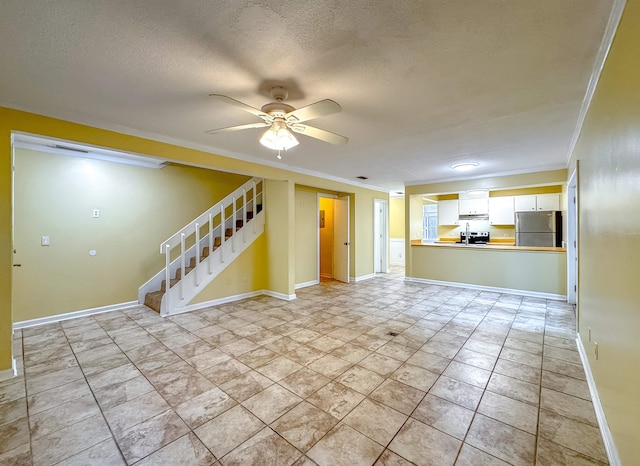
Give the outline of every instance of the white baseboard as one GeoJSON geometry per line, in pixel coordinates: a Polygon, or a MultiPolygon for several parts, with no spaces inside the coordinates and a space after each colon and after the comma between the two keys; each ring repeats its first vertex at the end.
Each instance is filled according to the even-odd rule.
{"type": "Polygon", "coordinates": [[[566,301],[566,296],[562,295],[525,290],[511,289],[497,287],[485,286],[473,284],[443,281],[411,277],[405,277],[405,280],[413,282],[439,285],[481,290],[486,291],[518,295],[555,300],[566,301]]]}
{"type": "Polygon", "coordinates": [[[609,462],[611,466],[620,466],[622,465],[610,430],[606,418],[598,393],[596,385],[582,341],[578,333],[576,338],[576,342],[581,359],[591,396],[596,416],[609,462]]]}
{"type": "Polygon", "coordinates": [[[262,294],[284,300],[289,301],[291,301],[297,299],[297,298],[296,294],[291,294],[289,295],[269,290],[262,290],[262,294]]]}
{"type": "Polygon", "coordinates": [[[190,304],[186,306],[175,309],[173,313],[170,314],[170,316],[203,309],[209,307],[224,304],[258,296],[265,294],[262,289],[257,291],[254,291],[230,296],[193,304],[190,304]]]}
{"type": "Polygon", "coordinates": [[[376,275],[375,273],[371,273],[373,274],[364,275],[356,277],[350,277],[350,281],[356,283],[370,279],[374,278],[376,275]]]}
{"type": "Polygon", "coordinates": [[[296,284],[295,287],[296,290],[299,289],[319,284],[319,280],[313,280],[307,282],[296,284]]]}
{"type": "Polygon", "coordinates": [[[16,362],[15,358],[12,358],[12,366],[11,368],[0,371],[0,382],[3,382],[17,376],[17,371],[16,362]]]}
{"type": "Polygon", "coordinates": [[[19,329],[42,325],[90,315],[137,306],[139,305],[138,301],[131,301],[122,303],[104,306],[88,309],[76,311],[60,314],[39,318],[23,321],[13,323],[13,329],[19,329]]]}

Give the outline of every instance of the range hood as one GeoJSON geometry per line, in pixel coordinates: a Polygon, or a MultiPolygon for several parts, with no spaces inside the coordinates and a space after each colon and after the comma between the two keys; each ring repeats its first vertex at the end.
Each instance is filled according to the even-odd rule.
{"type": "Polygon", "coordinates": [[[474,190],[474,191],[459,192],[459,220],[465,221],[468,220],[488,220],[489,216],[488,203],[489,195],[487,190],[474,190]]]}
{"type": "Polygon", "coordinates": [[[488,220],[489,216],[488,211],[487,213],[469,214],[459,214],[459,220],[488,220]]]}

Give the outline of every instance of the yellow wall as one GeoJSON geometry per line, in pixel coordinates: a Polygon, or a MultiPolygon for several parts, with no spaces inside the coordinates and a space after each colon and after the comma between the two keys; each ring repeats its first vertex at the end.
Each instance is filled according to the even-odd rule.
{"type": "Polygon", "coordinates": [[[566,252],[540,252],[464,247],[412,246],[413,268],[410,277],[502,288],[560,295],[566,295],[566,252]]]}
{"type": "Polygon", "coordinates": [[[14,271],[13,322],[136,300],[139,287],[164,267],[164,256],[158,253],[158,245],[198,215],[246,181],[248,177],[192,167],[175,165],[154,169],[27,150],[15,149],[15,261],[23,266],[14,271]],[[41,246],[41,236],[50,236],[50,246],[41,246]],[[100,218],[92,218],[92,209],[100,209],[100,218]],[[96,256],[89,255],[90,250],[96,250],[96,256]]]}
{"type": "Polygon", "coordinates": [[[237,295],[254,291],[268,289],[268,284],[266,271],[268,270],[266,254],[266,244],[265,233],[257,238],[255,242],[251,245],[200,293],[188,304],[196,304],[237,295]]]}
{"type": "Polygon", "coordinates": [[[299,184],[333,192],[350,193],[353,225],[351,238],[352,246],[352,273],[356,276],[365,276],[373,273],[372,243],[373,239],[373,197],[386,197],[385,193],[335,181],[234,159],[210,153],[47,117],[0,107],[0,371],[11,367],[12,295],[12,192],[11,169],[12,153],[11,132],[20,132],[34,134],[166,159],[180,163],[223,171],[261,177],[271,180],[284,180],[287,189],[275,189],[273,203],[267,198],[264,204],[276,206],[271,215],[266,211],[267,228],[265,240],[268,254],[267,265],[267,283],[271,290],[292,295],[294,278],[294,211],[293,207],[294,185],[299,184]],[[278,224],[274,218],[283,208],[285,224],[278,224]],[[283,258],[276,253],[283,247],[278,242],[288,242],[283,248],[288,252],[283,258]],[[278,233],[285,234],[276,242],[278,233]],[[291,202],[286,201],[289,194],[291,202]]]}
{"type": "Polygon", "coordinates": [[[405,238],[405,222],[404,201],[404,197],[395,197],[389,199],[389,220],[390,238],[405,238]]]}
{"type": "Polygon", "coordinates": [[[318,261],[318,226],[317,222],[318,214],[317,190],[301,186],[295,186],[295,283],[299,284],[311,282],[317,280],[319,268],[318,261]]]}
{"type": "Polygon", "coordinates": [[[295,261],[294,251],[295,247],[294,238],[295,234],[294,209],[294,185],[291,181],[267,180],[265,184],[265,191],[266,205],[265,210],[266,220],[265,224],[268,255],[268,289],[286,296],[292,296],[295,291],[294,287],[295,273],[294,267],[295,261]]]}
{"type": "Polygon", "coordinates": [[[324,228],[320,228],[320,272],[321,276],[330,277],[334,276],[333,275],[334,221],[334,200],[330,198],[320,197],[320,204],[319,209],[325,211],[325,223],[324,228]]]}
{"type": "Polygon", "coordinates": [[[405,198],[410,195],[429,193],[455,193],[477,189],[494,190],[529,187],[541,185],[561,185],[567,181],[567,169],[561,169],[559,170],[546,171],[514,175],[489,177],[457,181],[426,184],[405,186],[405,198]]]}
{"type": "Polygon", "coordinates": [[[628,0],[621,21],[604,67],[571,161],[570,171],[579,160],[578,194],[579,206],[579,333],[586,351],[602,405],[622,463],[626,465],[638,464],[640,456],[640,336],[640,289],[638,282],[640,273],[640,0],[628,0]],[[594,340],[599,344],[599,360],[594,356],[594,340]],[[592,328],[592,342],[588,341],[588,327],[592,328]]]}

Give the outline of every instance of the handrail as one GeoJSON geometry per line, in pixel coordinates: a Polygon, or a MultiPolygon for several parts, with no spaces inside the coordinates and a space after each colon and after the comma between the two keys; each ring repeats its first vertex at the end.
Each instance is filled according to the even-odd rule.
{"type": "MultiPolygon", "coordinates": [[[[167,244],[172,249],[180,244],[180,239],[182,234],[188,237],[195,233],[195,224],[198,223],[202,225],[209,220],[209,214],[211,214],[215,217],[218,213],[214,210],[222,207],[222,220],[224,220],[224,209],[232,204],[233,200],[241,195],[243,189],[248,189],[253,187],[252,183],[255,183],[255,187],[263,180],[260,178],[253,178],[234,191],[179,230],[160,245],[160,253],[165,254],[167,244]]],[[[235,216],[236,212],[236,208],[234,203],[233,211],[235,216]]],[[[264,190],[264,184],[262,187],[260,194],[262,194],[264,190]]],[[[235,224],[231,227],[235,230],[235,224]]]]}

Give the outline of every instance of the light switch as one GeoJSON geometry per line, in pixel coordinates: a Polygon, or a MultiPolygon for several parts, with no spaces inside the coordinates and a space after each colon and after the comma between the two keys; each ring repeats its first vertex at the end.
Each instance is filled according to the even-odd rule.
{"type": "Polygon", "coordinates": [[[100,213],[99,209],[93,209],[92,212],[92,217],[94,218],[98,218],[100,217],[100,213]]]}
{"type": "Polygon", "coordinates": [[[44,246],[49,246],[50,244],[50,240],[49,236],[42,236],[41,239],[41,245],[44,246]]]}

